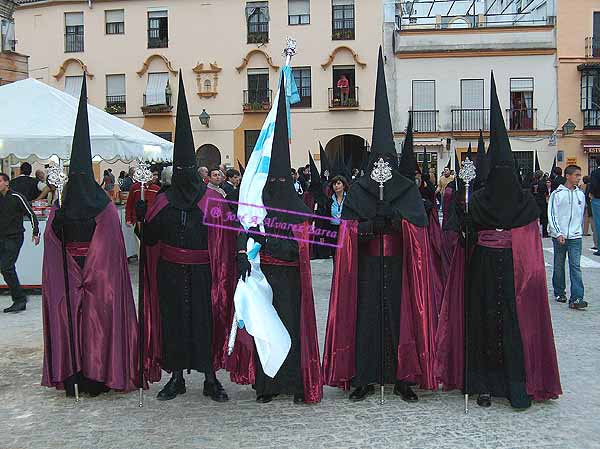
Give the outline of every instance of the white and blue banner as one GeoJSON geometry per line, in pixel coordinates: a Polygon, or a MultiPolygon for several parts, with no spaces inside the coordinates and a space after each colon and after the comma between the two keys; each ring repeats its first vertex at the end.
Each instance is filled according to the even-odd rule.
{"type": "MultiPolygon", "coordinates": [[[[234,297],[238,326],[244,327],[254,339],[263,371],[269,376],[274,378],[288,355],[291,345],[291,338],[272,304],[273,292],[260,268],[260,245],[250,237],[247,246],[248,259],[251,265],[251,272],[244,282],[239,278],[234,297]]],[[[238,219],[245,230],[257,226],[264,232],[263,222],[267,214],[263,204],[262,193],[268,178],[279,97],[281,93],[278,88],[271,109],[268,114],[245,170],[240,188],[238,212],[238,219]]],[[[290,65],[282,67],[281,76],[285,76],[287,115],[288,113],[288,135],[291,135],[289,106],[300,100],[290,65]]]]}

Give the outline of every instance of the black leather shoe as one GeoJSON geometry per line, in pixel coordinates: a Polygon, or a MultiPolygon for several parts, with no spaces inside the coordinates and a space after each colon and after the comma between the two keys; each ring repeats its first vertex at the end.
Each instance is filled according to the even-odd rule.
{"type": "Polygon", "coordinates": [[[478,398],[477,399],[477,404],[482,407],[486,408],[491,406],[491,395],[489,394],[479,394],[478,398]]]}
{"type": "Polygon", "coordinates": [[[418,396],[414,392],[410,386],[404,382],[396,382],[394,389],[394,394],[401,397],[403,401],[410,402],[418,402],[418,396]]]}
{"type": "Polygon", "coordinates": [[[256,401],[257,403],[261,403],[263,404],[271,402],[273,400],[273,396],[272,395],[264,394],[266,395],[261,395],[257,396],[256,401]]]}
{"type": "Polygon", "coordinates": [[[157,394],[157,400],[163,401],[170,400],[174,399],[178,395],[186,393],[185,380],[182,378],[178,378],[173,377],[169,381],[161,391],[157,394]]]}
{"type": "Polygon", "coordinates": [[[26,309],[26,301],[22,301],[24,302],[13,303],[10,307],[4,309],[3,312],[6,313],[16,313],[27,310],[26,309]]]}
{"type": "Polygon", "coordinates": [[[358,402],[363,400],[369,395],[375,394],[374,393],[374,386],[372,385],[368,385],[366,386],[362,386],[358,387],[351,393],[349,397],[350,401],[354,402],[358,402]]]}
{"type": "Polygon", "coordinates": [[[295,394],[294,396],[293,403],[296,404],[304,404],[305,402],[304,395],[302,394],[295,394]]]}
{"type": "Polygon", "coordinates": [[[223,387],[219,381],[215,379],[215,382],[204,382],[204,386],[203,393],[204,396],[209,396],[213,401],[218,402],[226,402],[229,400],[228,396],[223,387]]]}

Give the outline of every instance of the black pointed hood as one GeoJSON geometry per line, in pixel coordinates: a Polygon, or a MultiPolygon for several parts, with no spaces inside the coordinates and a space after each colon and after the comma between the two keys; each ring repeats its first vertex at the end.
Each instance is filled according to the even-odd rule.
{"type": "Polygon", "coordinates": [[[242,175],[243,177],[245,170],[245,168],[244,167],[238,159],[237,161],[241,177],[242,175]]]}
{"type": "Polygon", "coordinates": [[[482,131],[480,130],[479,140],[478,141],[477,158],[475,162],[476,178],[474,184],[473,191],[479,190],[481,188],[485,185],[485,181],[487,178],[489,170],[489,163],[485,148],[485,144],[482,131]]]}
{"type": "Polygon", "coordinates": [[[321,143],[319,141],[320,153],[320,160],[321,172],[320,172],[323,180],[325,180],[325,172],[329,173],[328,174],[328,179],[331,179],[332,175],[332,164],[326,152],[323,148],[321,143]]]}
{"type": "Polygon", "coordinates": [[[415,163],[413,159],[412,170],[413,180],[402,175],[398,170],[397,154],[394,142],[388,103],[382,52],[380,46],[379,54],[372,141],[370,157],[363,176],[353,183],[346,197],[342,214],[343,219],[363,220],[372,219],[375,215],[379,192],[378,183],[371,179],[371,174],[377,161],[381,158],[390,165],[392,172],[392,179],[385,183],[384,194],[384,199],[391,207],[394,212],[394,220],[405,219],[416,226],[423,227],[428,225],[427,214],[419,190],[414,181],[415,163]]]}
{"type": "Polygon", "coordinates": [[[391,122],[390,111],[388,99],[382,50],[379,46],[378,64],[376,86],[374,111],[373,128],[371,148],[371,158],[376,160],[383,154],[391,156],[397,161],[397,151],[394,143],[393,130],[391,122]]]}
{"type": "Polygon", "coordinates": [[[348,167],[345,161],[343,149],[339,149],[335,156],[334,163],[332,169],[330,173],[330,179],[335,176],[342,176],[349,180],[351,176],[349,172],[348,167]]]}
{"type": "Polygon", "coordinates": [[[195,150],[182,74],[180,69],[179,76],[178,101],[177,103],[175,137],[173,153],[173,172],[171,188],[166,192],[170,203],[174,207],[181,210],[189,210],[193,208],[202,197],[206,191],[206,187],[197,170],[195,150]]]}
{"type": "Polygon", "coordinates": [[[412,115],[409,115],[409,119],[405,138],[402,149],[402,152],[399,165],[399,171],[401,174],[409,179],[414,181],[415,177],[415,172],[417,165],[416,158],[414,152],[414,143],[412,119],[412,115]]]}
{"type": "Polygon", "coordinates": [[[323,191],[323,186],[321,182],[321,176],[312,155],[309,150],[309,160],[311,181],[309,186],[309,190],[312,194],[315,200],[319,204],[324,204],[325,199],[325,195],[323,191]]]}
{"type": "MultiPolygon", "coordinates": [[[[287,109],[285,91],[285,78],[282,74],[280,80],[277,110],[268,176],[267,182],[263,190],[263,202],[265,206],[285,210],[304,213],[310,213],[309,209],[295,191],[291,174],[291,164],[290,153],[287,109]]],[[[306,217],[289,214],[284,214],[268,209],[268,216],[277,216],[289,223],[298,223],[306,220],[306,217]]]]}
{"type": "Polygon", "coordinates": [[[87,94],[86,73],[84,73],[77,114],[69,164],[68,181],[65,187],[62,207],[65,213],[66,218],[73,220],[81,220],[94,218],[105,209],[110,200],[106,193],[95,180],[93,170],[87,104],[87,94]]]}
{"type": "Polygon", "coordinates": [[[538,157],[537,150],[535,153],[534,171],[535,172],[537,172],[541,170],[538,157]]]}
{"type": "Polygon", "coordinates": [[[510,229],[525,225],[539,218],[539,210],[530,192],[524,192],[515,171],[515,160],[513,156],[502,112],[497,95],[495,81],[492,72],[491,81],[490,120],[490,146],[488,152],[490,171],[484,188],[475,193],[470,207],[475,222],[480,226],[487,229],[510,229]]]}
{"type": "Polygon", "coordinates": [[[469,141],[469,145],[467,150],[466,157],[467,157],[472,161],[473,159],[472,146],[470,142],[469,141]]]}
{"type": "Polygon", "coordinates": [[[451,169],[451,164],[452,158],[450,155],[450,157],[445,167],[445,168],[449,170],[451,169]]]}

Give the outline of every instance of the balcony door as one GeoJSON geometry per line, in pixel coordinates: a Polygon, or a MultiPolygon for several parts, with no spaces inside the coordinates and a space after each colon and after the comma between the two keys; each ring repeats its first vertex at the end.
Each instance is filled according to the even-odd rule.
{"type": "Polygon", "coordinates": [[[413,130],[416,132],[432,132],[436,131],[436,109],[435,80],[412,80],[412,104],[413,130]]]}
{"type": "Polygon", "coordinates": [[[509,122],[509,129],[514,130],[529,130],[533,129],[533,98],[534,82],[533,78],[512,78],[510,81],[510,99],[509,122]]]}
{"type": "Polygon", "coordinates": [[[269,74],[268,69],[248,69],[247,79],[248,83],[248,104],[261,104],[270,102],[269,93],[269,74]]]}
{"type": "Polygon", "coordinates": [[[484,79],[463,79],[461,82],[461,97],[460,128],[461,131],[476,131],[485,129],[486,117],[487,113],[484,108],[484,79]]]}

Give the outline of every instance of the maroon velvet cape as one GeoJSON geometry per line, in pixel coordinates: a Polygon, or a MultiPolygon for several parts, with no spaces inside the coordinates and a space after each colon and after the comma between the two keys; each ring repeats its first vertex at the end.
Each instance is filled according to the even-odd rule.
{"type": "MultiPolygon", "coordinates": [[[[548,299],[545,268],[538,222],[534,222],[511,230],[517,317],[522,339],[527,393],[535,400],[555,399],[562,394],[548,299]]],[[[456,245],[450,278],[446,287],[437,335],[437,350],[435,364],[435,374],[445,390],[462,389],[464,384],[464,340],[463,336],[464,312],[464,250],[460,245],[456,245]]]]}
{"type": "MultiPolygon", "coordinates": [[[[321,401],[323,394],[323,386],[320,367],[320,360],[314,302],[308,240],[309,238],[308,229],[309,223],[298,224],[303,228],[294,233],[295,238],[304,240],[298,240],[301,295],[300,337],[301,363],[301,372],[304,389],[304,399],[306,403],[317,403],[321,401]]],[[[253,339],[244,328],[238,329],[237,337],[233,353],[228,359],[226,368],[230,371],[232,381],[239,384],[254,384],[256,371],[253,339]]]]}
{"type": "Polygon", "coordinates": [[[428,229],[429,239],[431,247],[431,280],[432,286],[431,293],[433,296],[433,303],[435,306],[435,314],[434,329],[437,329],[437,319],[441,309],[443,294],[444,283],[443,266],[443,239],[441,227],[439,223],[439,216],[436,208],[432,208],[429,215],[428,220],[429,224],[428,229]]]}
{"type": "MultiPolygon", "coordinates": [[[[403,219],[402,224],[402,249],[403,255],[401,305],[399,343],[397,351],[398,355],[396,379],[418,384],[422,389],[437,389],[433,373],[435,306],[432,299],[431,268],[431,250],[427,228],[420,228],[403,219]]],[[[346,232],[341,241],[341,247],[337,249],[330,299],[323,363],[323,375],[325,384],[348,390],[355,375],[355,349],[358,291],[358,221],[349,219],[346,223],[346,232]]]]}
{"type": "MultiPolygon", "coordinates": [[[[231,273],[236,271],[235,264],[235,232],[221,227],[225,218],[230,211],[222,196],[217,192],[208,188],[196,206],[205,214],[205,223],[209,224],[208,229],[208,248],[211,272],[211,293],[213,328],[212,341],[213,365],[214,371],[224,368],[229,332],[233,318],[233,286],[231,280],[231,273]]],[[[145,361],[144,365],[146,380],[150,382],[158,382],[161,377],[161,322],[156,271],[160,257],[160,242],[146,248],[145,305],[145,361]]],[[[169,202],[167,195],[162,194],[157,197],[153,206],[148,212],[147,221],[151,221],[169,202]]]]}
{"type": "MultiPolygon", "coordinates": [[[[75,339],[77,371],[81,371],[86,378],[103,383],[109,388],[125,392],[135,390],[138,383],[138,350],[137,339],[138,331],[135,307],[121,226],[116,207],[110,202],[96,218],[96,226],[83,269],[77,263],[71,255],[67,254],[71,306],[75,339]]],[[[64,389],[64,380],[73,375],[66,305],[61,242],[53,231],[52,226],[56,208],[53,208],[48,219],[44,239],[42,298],[42,308],[44,331],[44,355],[42,385],[64,389]]]]}

